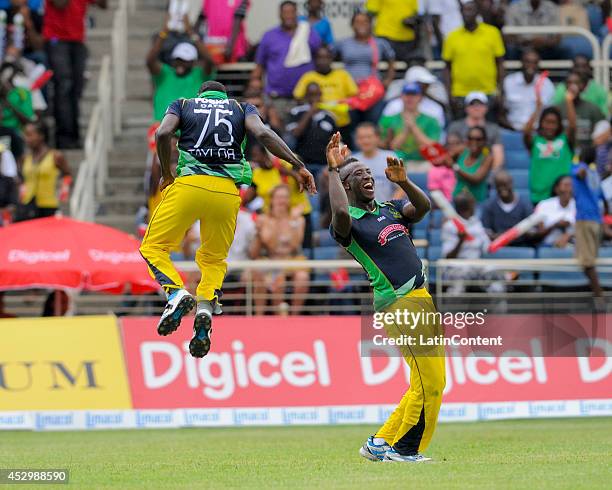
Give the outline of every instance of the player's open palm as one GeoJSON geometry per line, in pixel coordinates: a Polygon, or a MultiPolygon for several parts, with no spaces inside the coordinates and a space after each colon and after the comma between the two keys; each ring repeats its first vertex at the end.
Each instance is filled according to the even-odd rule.
{"type": "Polygon", "coordinates": [[[343,163],[350,153],[350,151],[347,146],[342,144],[341,139],[340,133],[336,132],[332,137],[329,142],[326,149],[326,154],[328,166],[330,168],[339,168],[343,163]]]}
{"type": "Polygon", "coordinates": [[[402,160],[394,157],[387,157],[387,168],[385,169],[385,173],[388,180],[394,183],[401,184],[399,183],[407,182],[407,177],[405,168],[402,160]]]}

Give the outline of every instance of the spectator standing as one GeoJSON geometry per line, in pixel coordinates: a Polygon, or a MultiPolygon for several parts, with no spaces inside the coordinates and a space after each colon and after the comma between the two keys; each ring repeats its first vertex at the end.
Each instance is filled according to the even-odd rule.
{"type": "Polygon", "coordinates": [[[475,2],[470,1],[463,4],[461,9],[463,21],[463,26],[451,32],[447,37],[444,43],[442,57],[446,64],[447,85],[451,96],[451,106],[456,118],[462,114],[462,99],[471,92],[478,91],[492,97],[496,95],[501,96],[504,73],[503,58],[505,51],[504,45],[500,31],[495,27],[478,21],[478,9],[475,2]]]}
{"type": "Polygon", "coordinates": [[[445,39],[449,33],[459,28],[463,25],[463,21],[460,7],[464,0],[429,0],[427,3],[427,13],[430,15],[432,23],[432,29],[435,40],[433,47],[434,59],[440,59],[442,47],[445,39]]]}
{"type": "MultiPolygon", "coordinates": [[[[509,5],[505,17],[505,26],[549,26],[560,25],[560,13],[558,5],[549,0],[517,0],[509,5]]],[[[518,59],[521,55],[523,50],[528,46],[537,50],[543,58],[550,59],[562,58],[564,54],[559,47],[562,36],[555,34],[547,34],[543,35],[509,35],[507,41],[509,45],[508,54],[512,59],[518,59]]]]}
{"type": "MultiPolygon", "coordinates": [[[[10,175],[5,172],[5,164],[4,166],[5,155],[10,154],[9,149],[0,143],[0,158],[2,158],[2,163],[0,166],[0,226],[6,226],[12,221],[12,217],[16,206],[18,202],[18,190],[16,176],[17,174],[15,165],[14,170],[14,175],[10,175]]],[[[8,171],[12,174],[12,169],[8,171]]]]}
{"type": "Polygon", "coordinates": [[[574,238],[576,213],[576,204],[573,196],[572,179],[569,175],[565,175],[558,178],[553,185],[552,197],[542,201],[535,207],[535,212],[543,217],[543,221],[538,225],[537,238],[542,241],[541,244],[545,246],[553,246],[559,248],[566,248],[574,238]]]}
{"type": "Polygon", "coordinates": [[[458,158],[458,162],[452,167],[456,174],[457,182],[453,194],[455,196],[467,192],[471,194],[479,204],[483,202],[488,198],[488,177],[492,167],[492,157],[486,145],[487,139],[486,130],[482,127],[473,127],[469,129],[467,137],[467,147],[458,158]]]}
{"type": "Polygon", "coordinates": [[[290,110],[294,106],[293,93],[295,86],[302,75],[314,68],[312,54],[322,45],[319,37],[306,21],[298,22],[297,11],[297,4],[292,1],[283,1],[280,6],[280,16],[281,24],[265,33],[257,50],[256,57],[256,66],[252,73],[251,78],[266,78],[265,89],[266,93],[285,124],[290,110]]]}
{"type": "Polygon", "coordinates": [[[432,142],[440,141],[441,129],[436,119],[419,112],[419,107],[422,97],[422,93],[420,85],[416,83],[409,83],[404,86],[402,93],[404,108],[402,113],[391,116],[383,116],[378,124],[384,141],[384,147],[394,150],[398,157],[404,159],[406,168],[412,171],[426,171],[430,165],[424,159],[420,152],[420,147],[432,142]]]}
{"type": "Polygon", "coordinates": [[[574,96],[572,92],[567,92],[566,98],[568,121],[565,131],[560,111],[555,107],[548,107],[542,111],[542,101],[537,98],[536,109],[525,126],[523,136],[525,145],[531,155],[531,163],[529,171],[529,178],[530,198],[534,205],[549,197],[554,184],[559,177],[569,174],[573,155],[573,148],[575,143],[576,125],[576,115],[574,103],[574,96]],[[538,128],[534,136],[533,129],[539,113],[538,128]]]}
{"type": "Polygon", "coordinates": [[[326,159],[325,154],[326,145],[331,137],[337,130],[336,122],[331,113],[321,108],[320,104],[322,96],[321,89],[317,83],[309,83],[305,88],[304,104],[294,107],[290,112],[289,122],[285,128],[289,134],[287,139],[296,153],[300,156],[313,175],[317,176],[325,166],[326,159]]]}
{"type": "Polygon", "coordinates": [[[304,100],[306,93],[306,87],[311,83],[315,83],[320,87],[321,93],[321,100],[319,104],[323,104],[325,108],[334,114],[336,119],[336,124],[341,131],[347,127],[351,123],[348,106],[344,101],[350,97],[357,94],[358,88],[351,76],[345,69],[332,69],[331,65],[333,60],[332,54],[329,48],[322,46],[317,51],[315,55],[315,70],[307,72],[300,78],[293,92],[294,98],[301,101],[304,100]]]}
{"type": "Polygon", "coordinates": [[[407,62],[411,59],[417,46],[418,12],[418,0],[365,0],[365,9],[376,17],[375,33],[377,37],[385,39],[389,42],[395,53],[395,57],[399,60],[407,62]]]}
{"type": "MultiPolygon", "coordinates": [[[[601,110],[594,104],[585,100],[582,95],[588,82],[586,76],[577,72],[571,72],[566,81],[567,88],[566,93],[566,99],[571,92],[576,116],[576,149],[579,151],[585,148],[592,146],[592,135],[596,124],[600,121],[606,119],[601,110]]],[[[564,121],[565,125],[569,118],[567,104],[559,104],[558,106],[564,121]]]]}
{"type": "Polygon", "coordinates": [[[159,56],[169,31],[168,25],[157,35],[147,55],[146,60],[147,67],[152,78],[154,90],[153,99],[153,116],[155,121],[161,121],[165,114],[166,110],[171,103],[180,98],[191,98],[196,96],[202,83],[213,78],[211,72],[212,61],[208,52],[203,43],[193,31],[186,16],[183,22],[187,33],[195,44],[188,42],[178,42],[171,51],[171,64],[167,64],[160,61],[159,56]]]}
{"type": "Polygon", "coordinates": [[[245,20],[249,6],[249,0],[203,0],[202,13],[203,18],[206,22],[206,35],[204,42],[215,64],[236,62],[246,55],[248,45],[245,32],[245,20]]]}
{"type": "Polygon", "coordinates": [[[24,136],[28,150],[24,160],[22,171],[23,177],[23,190],[20,201],[17,221],[53,216],[57,210],[61,202],[67,202],[72,179],[70,169],[64,156],[61,152],[51,148],[48,142],[48,131],[42,122],[27,124],[24,129],[24,136]]]}
{"type": "Polygon", "coordinates": [[[306,0],[306,7],[308,16],[300,16],[299,20],[305,20],[309,22],[312,28],[318,35],[324,45],[329,46],[334,45],[334,38],[331,24],[323,12],[324,8],[324,4],[323,0],[306,0]]]}
{"type": "MultiPolygon", "coordinates": [[[[577,73],[588,80],[585,88],[581,94],[582,99],[597,106],[607,118],[609,114],[608,95],[606,90],[603,86],[593,79],[593,71],[588,58],[583,55],[576,55],[573,60],[573,66],[572,71],[577,73]]],[[[561,82],[557,86],[552,102],[554,104],[561,104],[564,100],[567,87],[565,82],[561,82]]]]}
{"type": "Polygon", "coordinates": [[[482,92],[471,92],[466,96],[464,101],[466,117],[455,121],[450,124],[447,130],[449,136],[452,134],[457,135],[464,142],[466,142],[469,129],[475,127],[484,127],[487,135],[487,145],[491,151],[493,159],[493,169],[498,169],[504,164],[504,149],[501,140],[501,133],[498,125],[486,120],[488,109],[487,103],[488,99],[486,95],[482,92]]]}
{"type": "MultiPolygon", "coordinates": [[[[394,63],[395,59],[395,54],[389,43],[384,39],[373,37],[371,19],[366,13],[357,11],[351,19],[351,25],[354,33],[353,37],[345,39],[339,42],[336,47],[337,54],[354,80],[361,90],[372,76],[381,81],[385,89],[393,82],[395,75],[394,63]],[[388,61],[389,67],[386,75],[383,79],[377,65],[377,61],[388,61]]],[[[384,106],[383,96],[378,101],[374,101],[370,108],[366,110],[351,110],[350,115],[353,127],[364,121],[377,123],[384,106]]]]}
{"type": "Polygon", "coordinates": [[[533,49],[528,49],[523,52],[521,59],[521,70],[506,76],[504,80],[504,104],[505,113],[501,120],[501,124],[516,131],[521,131],[535,110],[536,106],[537,91],[544,107],[550,105],[555,90],[554,85],[548,77],[543,77],[539,70],[540,55],[533,49]]]}
{"type": "Polygon", "coordinates": [[[2,112],[1,125],[6,128],[11,128],[20,133],[24,125],[31,121],[34,116],[34,112],[32,102],[32,94],[28,89],[15,85],[14,81],[18,70],[16,64],[4,62],[0,68],[0,108],[2,112]]]}
{"type": "MultiPolygon", "coordinates": [[[[18,166],[21,167],[25,150],[25,145],[22,137],[14,128],[7,127],[2,124],[2,111],[0,111],[0,144],[7,150],[9,150],[18,166]]],[[[17,177],[17,168],[15,168],[15,174],[10,176],[17,177]]]]}
{"type": "MultiPolygon", "coordinates": [[[[276,259],[280,260],[303,259],[301,244],[304,236],[305,222],[300,209],[292,209],[290,205],[290,189],[285,185],[278,185],[270,191],[270,208],[267,213],[259,217],[256,223],[257,232],[250,248],[250,258],[255,259],[276,259]]],[[[263,281],[255,284],[255,304],[256,314],[261,315],[265,313],[266,299],[265,295],[266,289],[272,293],[272,305],[278,308],[284,303],[284,297],[287,281],[293,281],[293,292],[292,309],[294,314],[299,314],[304,303],[304,295],[308,292],[309,284],[309,271],[302,269],[286,269],[284,270],[274,270],[268,273],[263,281]]]]}
{"type": "Polygon", "coordinates": [[[371,170],[375,185],[375,197],[377,201],[382,202],[392,200],[395,193],[399,188],[386,177],[385,170],[387,167],[387,158],[396,156],[393,152],[385,150],[379,148],[381,143],[377,128],[373,123],[365,122],[357,126],[355,137],[356,145],[359,151],[353,155],[356,158],[371,170]]]}
{"type": "MultiPolygon", "coordinates": [[[[10,45],[17,49],[27,58],[37,63],[46,63],[46,57],[44,51],[44,40],[42,36],[42,25],[43,19],[40,12],[35,9],[40,9],[42,1],[11,0],[8,4],[6,10],[6,24],[9,35],[10,45]],[[20,37],[17,33],[19,23],[21,27],[20,37]]],[[[4,5],[0,8],[5,9],[4,5]]]]}
{"type": "Polygon", "coordinates": [[[88,0],[46,0],[43,22],[43,36],[45,40],[49,66],[53,73],[53,108],[56,127],[55,132],[56,147],[60,149],[81,148],[79,124],[80,100],[84,87],[84,76],[87,54],[87,49],[84,43],[85,37],[85,18],[88,4],[93,3],[102,8],[106,8],[108,0],[96,0],[92,3],[88,0]]]}
{"type": "MultiPolygon", "coordinates": [[[[512,175],[502,169],[495,174],[494,183],[496,191],[496,195],[492,196],[483,204],[481,212],[481,219],[484,227],[488,235],[492,241],[508,230],[533,213],[533,208],[531,204],[514,190],[512,175]]],[[[527,246],[531,244],[532,235],[526,234],[516,240],[510,243],[509,246],[527,246]]]]}
{"type": "MultiPolygon", "coordinates": [[[[572,166],[572,179],[573,191],[576,204],[575,241],[576,257],[589,281],[592,290],[598,301],[603,301],[603,293],[595,267],[602,234],[602,217],[599,205],[603,197],[601,189],[601,181],[595,166],[581,162],[572,166]]],[[[595,156],[592,148],[590,152],[585,152],[586,160],[591,160],[595,156]]]]}

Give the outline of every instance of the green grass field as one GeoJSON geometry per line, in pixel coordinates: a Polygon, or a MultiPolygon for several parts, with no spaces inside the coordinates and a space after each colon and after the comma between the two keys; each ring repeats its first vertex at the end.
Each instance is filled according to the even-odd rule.
{"type": "Polygon", "coordinates": [[[427,464],[373,463],[360,458],[358,448],[375,427],[358,426],[152,430],[77,432],[0,432],[0,468],[69,468],[71,484],[80,488],[243,488],[378,488],[383,485],[392,488],[569,488],[612,488],[612,418],[590,418],[447,424],[440,424],[432,445],[427,452],[436,462],[427,464]]]}

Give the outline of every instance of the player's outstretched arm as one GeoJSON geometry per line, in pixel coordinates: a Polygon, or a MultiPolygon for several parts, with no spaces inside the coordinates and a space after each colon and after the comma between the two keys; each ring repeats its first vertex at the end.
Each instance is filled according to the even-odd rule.
{"type": "Polygon", "coordinates": [[[178,128],[180,120],[178,116],[174,114],[166,114],[163,119],[155,135],[156,139],[156,143],[157,153],[160,163],[162,175],[162,180],[160,184],[160,191],[169,185],[174,181],[174,177],[171,172],[170,168],[172,148],[171,147],[171,139],[178,128]]]}
{"type": "Polygon", "coordinates": [[[251,132],[260,143],[275,156],[290,163],[295,171],[299,186],[301,191],[305,188],[310,194],[316,194],[316,187],[314,178],[310,172],[306,169],[304,164],[297,155],[295,155],[281,138],[273,131],[265,125],[258,115],[251,114],[246,117],[245,122],[247,130],[251,132]]]}
{"type": "Polygon", "coordinates": [[[405,192],[408,197],[410,202],[403,207],[402,212],[403,216],[412,222],[418,222],[431,210],[431,204],[428,197],[421,189],[408,179],[404,165],[402,160],[394,157],[387,157],[387,168],[384,170],[388,180],[399,185],[401,189],[405,192]]]}
{"type": "Polygon", "coordinates": [[[346,147],[342,147],[339,131],[332,136],[327,146],[326,152],[329,174],[329,194],[332,217],[331,223],[334,231],[339,237],[346,238],[349,236],[351,230],[352,222],[349,212],[349,204],[347,195],[340,177],[339,168],[344,161],[347,153],[346,147]]]}

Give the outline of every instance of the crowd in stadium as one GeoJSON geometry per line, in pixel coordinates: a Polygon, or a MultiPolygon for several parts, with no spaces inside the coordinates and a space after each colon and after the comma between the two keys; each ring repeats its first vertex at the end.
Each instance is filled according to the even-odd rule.
{"type": "MultiPolygon", "coordinates": [[[[427,258],[483,258],[491,241],[535,211],[542,213],[546,219],[513,243],[517,257],[578,257],[596,295],[602,294],[594,269],[600,243],[612,244],[612,225],[607,214],[612,208],[612,141],[607,90],[593,77],[591,47],[576,36],[542,35],[502,35],[502,26],[580,25],[602,39],[608,32],[610,2],[530,0],[500,1],[418,0],[370,0],[349,19],[353,35],[343,39],[336,37],[321,0],[307,0],[304,7],[288,0],[279,5],[277,25],[257,40],[246,40],[249,0],[205,0],[197,23],[171,4],[170,13],[153,39],[145,61],[153,84],[153,118],[160,122],[168,105],[178,98],[195,96],[202,82],[216,78],[221,64],[252,60],[256,64],[242,93],[230,94],[256,106],[263,121],[283,137],[317,177],[319,192],[315,197],[300,193],[289,166],[277,160],[250,138],[244,151],[253,168],[253,184],[242,189],[243,203],[229,260],[314,258],[331,259],[344,256],[327,231],[330,219],[324,146],[337,130],[356,156],[373,170],[377,201],[401,198],[402,192],[385,178],[386,157],[393,154],[403,159],[410,178],[425,190],[440,190],[468,225],[465,234],[443,219],[438,209],[411,230],[414,239],[428,239],[427,258]],[[539,66],[542,59],[573,59],[573,66],[564,80],[554,80],[539,66]],[[425,67],[426,57],[445,61],[446,69],[435,73],[425,67]],[[520,60],[520,70],[506,74],[503,61],[520,60]],[[400,73],[393,65],[400,60],[408,67],[400,73]],[[552,254],[544,249],[564,251],[552,254]]],[[[59,149],[79,147],[78,104],[83,82],[83,23],[59,21],[61,15],[85,18],[85,0],[46,0],[43,16],[39,16],[40,0],[5,0],[7,27],[21,13],[26,33],[21,45],[14,38],[4,48],[0,93],[3,108],[0,134],[11,142],[3,147],[0,208],[16,210],[14,218],[23,219],[52,214],[67,195],[71,172],[59,149]],[[29,90],[26,66],[44,66],[53,70],[55,147],[49,146],[48,131],[35,117],[48,112],[46,105],[47,90],[29,90]],[[16,196],[17,182],[22,182],[20,197],[16,196]]],[[[289,279],[297,292],[309,290],[309,271],[300,269],[260,276],[256,282],[261,290],[282,291],[289,279]]],[[[149,216],[159,201],[159,166],[154,155],[147,171],[149,216]]],[[[199,234],[194,227],[173,257],[192,259],[199,244],[199,234]]],[[[479,271],[457,270],[456,288],[479,271]]]]}

